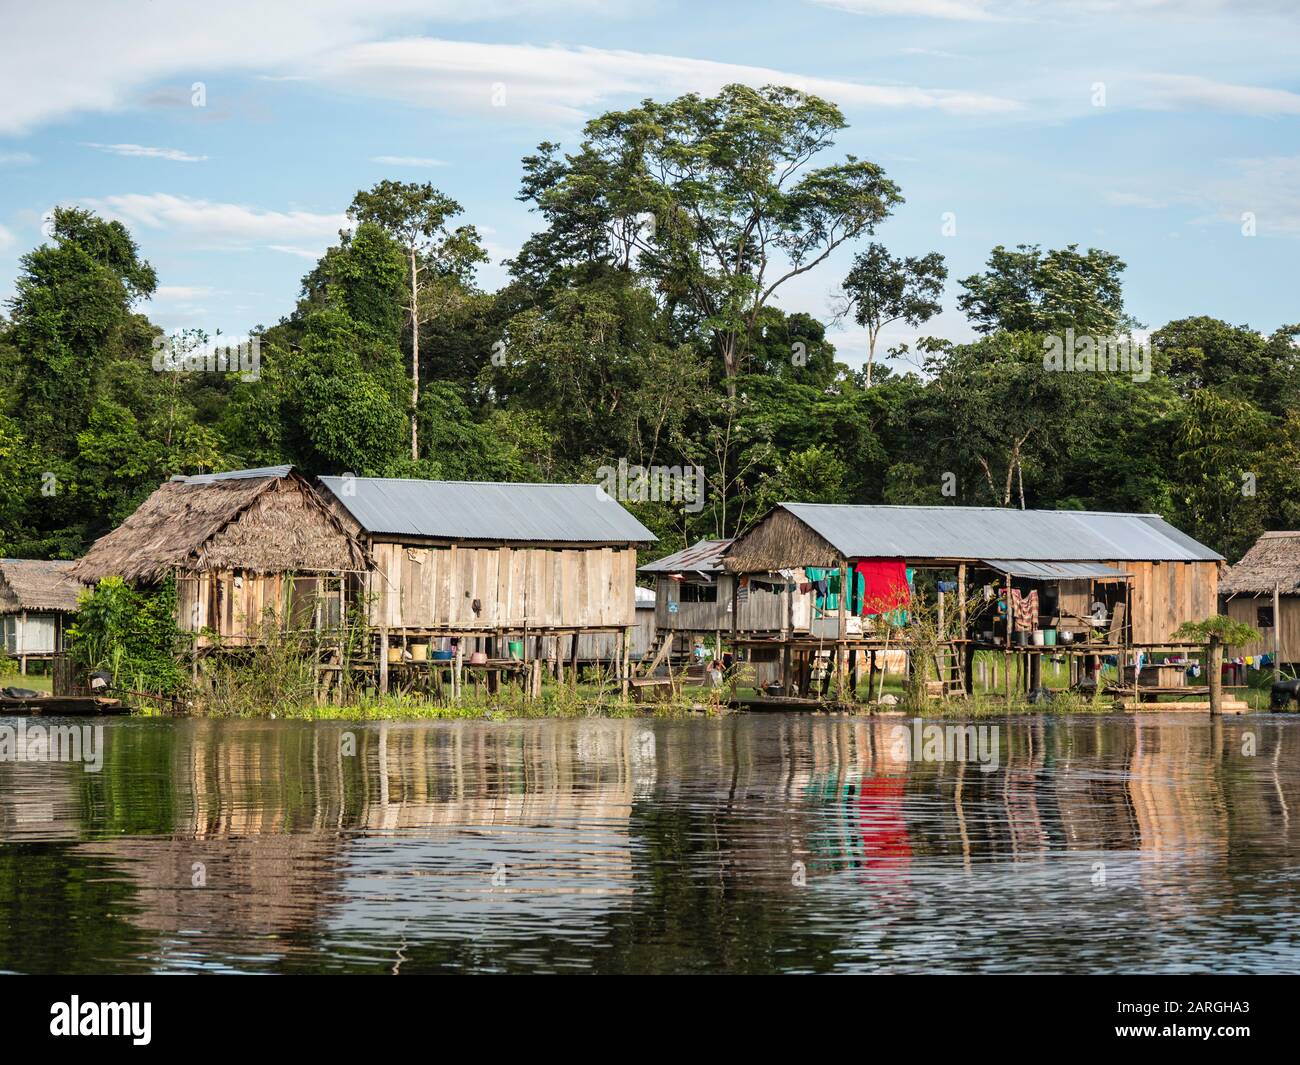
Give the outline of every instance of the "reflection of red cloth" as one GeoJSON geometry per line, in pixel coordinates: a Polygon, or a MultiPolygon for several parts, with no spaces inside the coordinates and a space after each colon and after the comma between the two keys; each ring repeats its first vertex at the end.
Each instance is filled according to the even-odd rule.
{"type": "Polygon", "coordinates": [[[859,829],[864,851],[864,863],[867,868],[890,868],[907,864],[911,856],[910,840],[903,812],[905,777],[863,778],[859,785],[858,802],[859,829]]]}
{"type": "Polygon", "coordinates": [[[906,566],[903,561],[890,559],[859,560],[854,567],[861,579],[862,591],[862,614],[874,615],[888,612],[907,605],[910,599],[910,594],[906,574],[906,566]]]}

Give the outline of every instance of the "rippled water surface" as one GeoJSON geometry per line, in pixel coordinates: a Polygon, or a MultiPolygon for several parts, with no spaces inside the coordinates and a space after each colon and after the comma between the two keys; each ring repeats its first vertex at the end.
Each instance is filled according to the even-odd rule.
{"type": "Polygon", "coordinates": [[[996,719],[997,768],[953,760],[918,760],[900,719],[740,716],[723,719],[368,724],[185,720],[104,720],[102,771],[66,763],[0,761],[0,970],[30,972],[189,971],[412,973],[426,971],[1292,972],[1300,969],[1300,719],[1170,716],[996,719]]]}

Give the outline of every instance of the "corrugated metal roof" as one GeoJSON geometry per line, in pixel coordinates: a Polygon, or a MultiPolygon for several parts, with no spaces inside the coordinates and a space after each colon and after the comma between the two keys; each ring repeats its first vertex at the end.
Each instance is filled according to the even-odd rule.
{"type": "Polygon", "coordinates": [[[320,477],[321,482],[369,534],[380,535],[495,541],[600,542],[653,542],[657,538],[597,485],[430,481],[424,479],[320,477]]]}
{"type": "Polygon", "coordinates": [[[193,475],[174,475],[170,480],[191,483],[208,483],[214,481],[251,479],[260,478],[278,478],[287,476],[294,468],[290,465],[279,465],[270,467],[227,471],[217,473],[193,475]]]}
{"type": "Polygon", "coordinates": [[[643,573],[675,573],[686,572],[715,573],[723,571],[722,558],[733,540],[725,540],[702,540],[680,551],[642,566],[639,571],[643,573]]]}
{"type": "Polygon", "coordinates": [[[998,571],[1012,576],[1040,580],[1099,579],[1119,579],[1132,575],[1117,568],[1098,563],[1068,562],[1043,562],[1027,560],[983,559],[982,563],[998,571]]]}
{"type": "Polygon", "coordinates": [[[1216,561],[1223,557],[1193,540],[1156,515],[1072,511],[1020,510],[1006,508],[877,506],[784,503],[780,505],[813,529],[845,557],[894,557],[920,559],[978,559],[1008,556],[1025,560],[1216,561]]]}

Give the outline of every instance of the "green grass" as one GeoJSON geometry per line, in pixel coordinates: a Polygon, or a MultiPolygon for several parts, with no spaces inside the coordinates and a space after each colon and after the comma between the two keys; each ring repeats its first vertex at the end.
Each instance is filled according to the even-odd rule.
{"type": "Polygon", "coordinates": [[[52,691],[52,677],[47,674],[32,674],[22,675],[15,670],[0,672],[0,687],[11,687],[24,688],[48,693],[52,691]]]}

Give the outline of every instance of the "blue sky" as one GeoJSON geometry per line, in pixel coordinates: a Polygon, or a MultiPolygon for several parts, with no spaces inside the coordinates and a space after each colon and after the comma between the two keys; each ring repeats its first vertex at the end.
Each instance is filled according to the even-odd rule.
{"type": "MultiPolygon", "coordinates": [[[[42,219],[55,204],[83,204],[127,223],[160,275],[160,291],[145,309],[164,328],[200,327],[238,336],[291,310],[303,272],[334,239],[353,192],[382,178],[429,181],[459,200],[486,238],[494,262],[479,277],[490,288],[505,276],[499,267],[536,225],[517,193],[520,158],[545,138],[575,145],[585,118],[645,98],[712,90],[729,81],[793,84],[838,102],[850,124],[833,151],[875,160],[900,184],[907,201],[876,233],[896,254],[943,252],[955,279],[976,271],[995,243],[1099,246],[1126,260],[1129,311],[1151,328],[1189,314],[1209,314],[1266,331],[1300,318],[1294,271],[1300,244],[1300,4],[1262,0],[805,0],[737,3],[377,0],[366,2],[44,3],[2,0],[6,32],[0,40],[0,295],[10,296],[20,254],[40,242],[42,219]],[[947,212],[956,215],[956,234],[941,232],[947,212]],[[1246,212],[1254,217],[1255,236],[1242,234],[1246,212]]],[[[824,317],[851,256],[850,248],[782,291],[781,305],[824,317]]],[[[920,331],[961,339],[971,332],[956,308],[953,283],[942,315],[920,331]]],[[[859,362],[866,342],[852,327],[834,335],[844,361],[859,362]]],[[[906,328],[885,336],[888,342],[912,339],[906,328]]]]}

